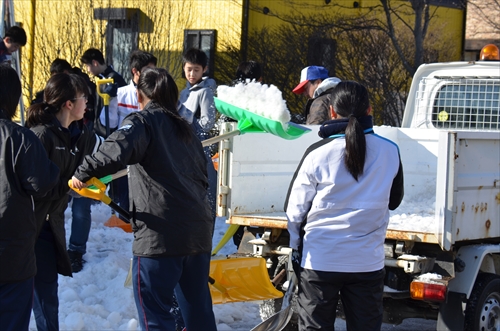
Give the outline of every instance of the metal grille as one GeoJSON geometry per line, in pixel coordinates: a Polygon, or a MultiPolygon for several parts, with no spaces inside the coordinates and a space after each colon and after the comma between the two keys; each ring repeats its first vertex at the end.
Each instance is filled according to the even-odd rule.
{"type": "Polygon", "coordinates": [[[500,80],[497,78],[483,78],[479,77],[473,78],[463,77],[459,78],[447,77],[434,77],[425,79],[421,82],[417,96],[417,116],[426,123],[432,123],[432,127],[446,129],[477,130],[500,130],[500,80]],[[426,110],[432,107],[432,112],[430,115],[426,110]],[[425,100],[429,100],[429,105],[425,105],[425,100]],[[428,92],[431,96],[430,100],[428,92]]]}

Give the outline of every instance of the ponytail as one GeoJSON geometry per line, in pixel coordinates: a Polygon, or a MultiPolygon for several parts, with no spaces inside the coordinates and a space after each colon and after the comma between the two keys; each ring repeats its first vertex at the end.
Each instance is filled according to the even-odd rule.
{"type": "Polygon", "coordinates": [[[26,126],[29,128],[36,126],[50,123],[66,102],[70,100],[75,100],[78,94],[88,95],[88,88],[83,78],[78,75],[74,74],[59,73],[53,75],[47,82],[43,95],[43,103],[34,104],[29,107],[27,111],[27,115],[26,126]]]}
{"type": "Polygon", "coordinates": [[[26,121],[25,126],[29,128],[42,124],[46,124],[51,122],[55,116],[55,114],[60,110],[44,102],[40,103],[34,104],[29,107],[27,111],[27,117],[26,121]]]}
{"type": "Polygon", "coordinates": [[[367,111],[369,108],[368,92],[364,86],[354,81],[343,81],[338,84],[332,92],[331,104],[338,115],[349,119],[345,132],[345,138],[346,144],[344,156],[344,163],[348,171],[357,181],[359,176],[362,175],[366,158],[366,140],[364,131],[359,119],[360,118],[367,115],[367,111]]]}
{"type": "Polygon", "coordinates": [[[188,122],[179,115],[177,108],[178,96],[179,94],[177,86],[169,73],[165,69],[155,67],[151,68],[147,68],[142,71],[137,86],[139,93],[142,93],[160,107],[173,121],[176,134],[184,141],[188,141],[193,137],[190,133],[192,129],[188,122]]]}

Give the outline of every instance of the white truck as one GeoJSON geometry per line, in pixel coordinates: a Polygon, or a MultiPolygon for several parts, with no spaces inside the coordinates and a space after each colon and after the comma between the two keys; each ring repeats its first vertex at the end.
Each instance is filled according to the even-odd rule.
{"type": "MultiPolygon", "coordinates": [[[[385,241],[386,271],[384,298],[384,322],[399,324],[406,318],[437,319],[437,330],[500,330],[500,62],[455,62],[422,65],[416,72],[408,97],[402,127],[374,127],[375,132],[398,144],[404,169],[405,197],[400,207],[392,213],[385,241]]],[[[241,247],[235,255],[252,255],[266,258],[272,282],[279,288],[289,275],[291,268],[287,267],[289,254],[287,224],[284,209],[284,202],[292,176],[306,148],[319,139],[317,126],[310,126],[311,132],[290,141],[267,133],[247,133],[222,141],[219,146],[218,216],[226,216],[226,223],[244,225],[245,231],[241,247]]],[[[235,123],[225,123],[221,133],[235,130],[235,123]]]]}

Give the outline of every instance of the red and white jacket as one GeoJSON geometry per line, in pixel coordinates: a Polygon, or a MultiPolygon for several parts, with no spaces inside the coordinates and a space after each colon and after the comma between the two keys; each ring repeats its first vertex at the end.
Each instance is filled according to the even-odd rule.
{"type": "MultiPolygon", "coordinates": [[[[113,130],[119,127],[123,121],[124,118],[130,113],[139,111],[139,107],[137,98],[136,87],[133,81],[128,85],[118,88],[117,97],[110,100],[109,109],[109,126],[111,130],[113,130]]],[[[105,118],[105,109],[101,112],[100,119],[101,123],[105,126],[106,125],[105,118]]]]}

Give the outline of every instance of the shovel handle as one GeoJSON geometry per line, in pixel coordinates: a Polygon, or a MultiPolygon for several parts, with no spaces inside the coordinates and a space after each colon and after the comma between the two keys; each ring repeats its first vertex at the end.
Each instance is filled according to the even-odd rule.
{"type": "Polygon", "coordinates": [[[239,130],[235,130],[224,134],[207,139],[201,142],[203,147],[209,146],[213,144],[232,137],[241,134],[241,131],[239,130]]]}
{"type": "MultiPolygon", "coordinates": [[[[123,169],[114,174],[105,176],[99,179],[102,183],[107,184],[112,181],[116,179],[120,178],[127,175],[128,174],[128,170],[127,169],[123,169]]],[[[96,188],[92,185],[87,188],[94,189],[96,188]]]]}
{"type": "Polygon", "coordinates": [[[215,288],[219,291],[224,294],[227,292],[227,289],[219,283],[213,278],[210,276],[208,276],[209,283],[215,288]]]}
{"type": "Polygon", "coordinates": [[[110,83],[111,84],[115,81],[111,78],[106,78],[108,79],[97,79],[96,82],[97,88],[97,92],[101,97],[105,106],[109,105],[110,96],[106,93],[102,93],[100,87],[102,85],[110,83]]]}

